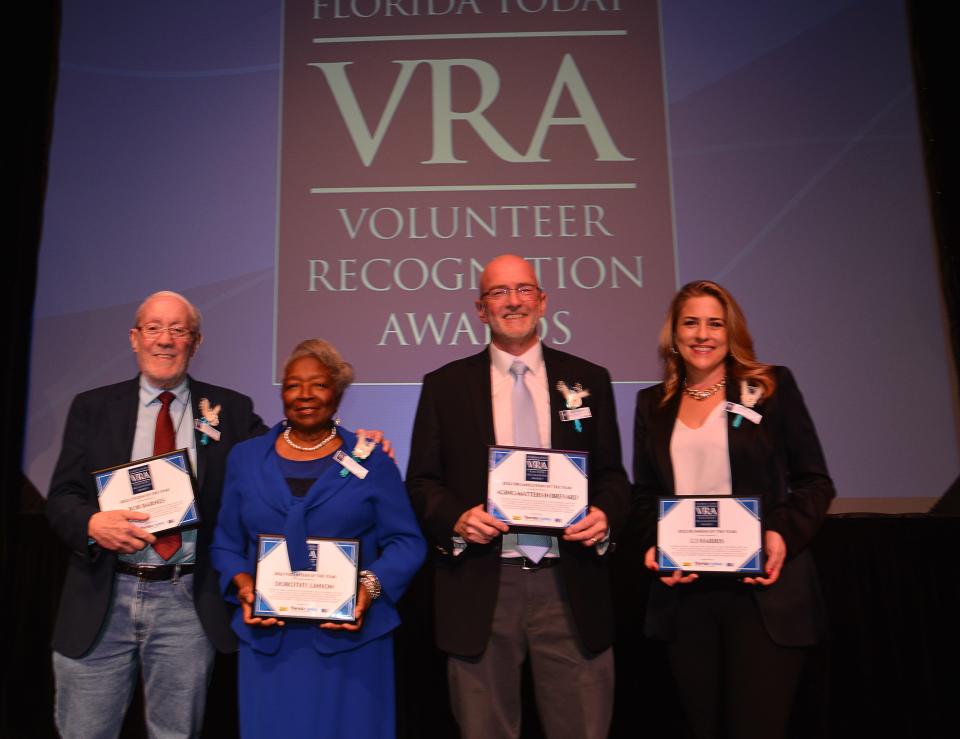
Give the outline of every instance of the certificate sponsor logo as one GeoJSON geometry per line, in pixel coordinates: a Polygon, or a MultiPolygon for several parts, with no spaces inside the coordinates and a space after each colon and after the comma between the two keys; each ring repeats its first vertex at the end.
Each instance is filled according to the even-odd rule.
{"type": "Polygon", "coordinates": [[[694,505],[695,513],[695,527],[700,528],[717,528],[719,525],[719,519],[718,504],[714,501],[696,501],[694,505]]]}
{"type": "Polygon", "coordinates": [[[526,454],[526,476],[525,478],[527,482],[549,482],[549,459],[547,455],[533,454],[526,454]]]}
{"type": "Polygon", "coordinates": [[[133,494],[138,494],[150,491],[154,488],[150,471],[148,464],[147,465],[131,468],[128,471],[133,494]]]}

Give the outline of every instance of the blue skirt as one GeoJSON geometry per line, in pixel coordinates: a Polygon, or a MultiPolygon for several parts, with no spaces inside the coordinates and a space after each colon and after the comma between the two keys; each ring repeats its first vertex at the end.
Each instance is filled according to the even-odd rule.
{"type": "Polygon", "coordinates": [[[239,653],[239,709],[241,736],[245,739],[303,738],[320,739],[392,739],[395,735],[395,696],[392,634],[387,634],[352,650],[330,655],[319,654],[313,646],[313,625],[287,623],[282,649],[272,655],[256,652],[241,641],[239,653]]]}

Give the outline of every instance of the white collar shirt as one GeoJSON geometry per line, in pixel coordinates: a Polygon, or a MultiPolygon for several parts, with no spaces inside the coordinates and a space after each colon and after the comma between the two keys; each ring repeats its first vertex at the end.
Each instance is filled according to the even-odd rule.
{"type": "MultiPolygon", "coordinates": [[[[509,446],[514,444],[512,393],[515,380],[510,371],[513,362],[519,359],[529,368],[522,378],[532,397],[536,414],[540,447],[547,448],[551,447],[550,415],[550,398],[548,378],[540,341],[521,355],[516,356],[502,350],[493,345],[489,345],[490,357],[491,391],[496,444],[509,446]]],[[[518,547],[517,533],[509,533],[502,536],[501,556],[510,558],[523,556],[518,547]]],[[[544,556],[550,558],[559,556],[559,549],[556,537],[551,537],[551,547],[544,556]]]]}

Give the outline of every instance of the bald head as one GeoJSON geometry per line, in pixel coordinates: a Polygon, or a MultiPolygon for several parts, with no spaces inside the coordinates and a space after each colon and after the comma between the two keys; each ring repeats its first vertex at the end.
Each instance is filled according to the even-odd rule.
{"type": "Polygon", "coordinates": [[[479,319],[490,327],[492,343],[501,349],[517,356],[524,353],[538,341],[537,328],[546,306],[546,296],[539,288],[535,271],[529,262],[514,254],[505,254],[494,258],[485,266],[480,281],[480,296],[476,303],[479,319]]]}
{"type": "Polygon", "coordinates": [[[201,315],[199,310],[186,298],[181,294],[171,291],[159,291],[150,295],[141,303],[136,312],[134,325],[139,327],[143,322],[143,316],[154,301],[179,301],[185,308],[189,317],[189,327],[194,333],[199,335],[201,332],[201,315]]]}
{"type": "Polygon", "coordinates": [[[503,281],[505,277],[520,281],[524,284],[538,286],[536,275],[532,265],[520,256],[513,254],[504,254],[493,258],[485,267],[480,277],[480,289],[481,295],[493,287],[505,284],[503,281]]]}

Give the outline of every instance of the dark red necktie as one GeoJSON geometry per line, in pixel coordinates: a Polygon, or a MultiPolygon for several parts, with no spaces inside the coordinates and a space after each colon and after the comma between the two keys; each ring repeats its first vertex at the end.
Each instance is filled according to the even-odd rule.
{"type": "MultiPolygon", "coordinates": [[[[159,395],[159,399],[162,405],[157,417],[154,442],[154,455],[164,454],[175,450],[175,433],[170,410],[170,404],[176,396],[168,390],[159,395]]],[[[179,531],[158,536],[152,548],[166,561],[180,549],[182,541],[179,531]]]]}

